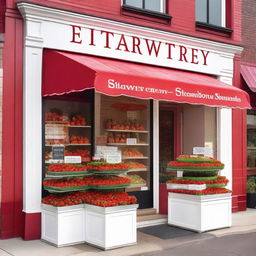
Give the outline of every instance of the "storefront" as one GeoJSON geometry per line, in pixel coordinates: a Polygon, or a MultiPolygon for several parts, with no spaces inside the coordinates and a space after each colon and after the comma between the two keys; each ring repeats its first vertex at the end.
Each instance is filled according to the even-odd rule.
{"type": "MultiPolygon", "coordinates": [[[[232,86],[233,70],[233,59],[235,54],[241,52],[241,47],[145,28],[116,22],[25,3],[18,3],[18,7],[25,21],[26,32],[25,37],[24,66],[24,90],[23,175],[24,183],[23,210],[26,216],[26,221],[40,229],[40,220],[42,189],[42,177],[44,173],[45,160],[50,162],[53,158],[52,145],[61,143],[66,145],[65,152],[72,155],[76,150],[83,150],[83,157],[92,157],[95,153],[95,147],[101,145],[118,147],[122,154],[123,160],[135,165],[134,178],[139,179],[139,185],[128,191],[137,195],[141,208],[156,208],[159,212],[159,174],[164,173],[167,162],[181,153],[191,154],[193,147],[211,147],[213,156],[225,163],[224,175],[232,182],[232,108],[250,108],[248,94],[232,86]],[[58,121],[52,117],[53,113],[66,122],[68,127],[59,129],[60,141],[55,141],[50,136],[51,129],[48,122],[58,121]]],[[[33,237],[37,233],[29,234],[29,225],[24,224],[29,236],[33,237]]]]}

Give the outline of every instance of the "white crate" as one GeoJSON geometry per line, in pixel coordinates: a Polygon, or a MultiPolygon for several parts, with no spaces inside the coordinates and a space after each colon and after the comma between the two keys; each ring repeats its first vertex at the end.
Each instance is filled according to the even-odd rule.
{"type": "Polygon", "coordinates": [[[42,233],[41,238],[46,241],[55,245],[58,247],[70,245],[74,244],[85,243],[85,212],[84,205],[80,205],[59,207],[55,207],[50,205],[42,204],[42,233]]]}
{"type": "Polygon", "coordinates": [[[85,205],[85,221],[86,219],[85,228],[86,232],[85,239],[87,243],[93,245],[97,247],[105,250],[136,244],[137,240],[137,235],[136,218],[138,205],[128,205],[112,207],[102,207],[91,205],[85,205]]]}
{"type": "Polygon", "coordinates": [[[231,193],[224,194],[210,195],[201,196],[184,194],[173,193],[169,193],[168,198],[168,224],[200,232],[228,227],[232,226],[231,225],[231,193]]]}

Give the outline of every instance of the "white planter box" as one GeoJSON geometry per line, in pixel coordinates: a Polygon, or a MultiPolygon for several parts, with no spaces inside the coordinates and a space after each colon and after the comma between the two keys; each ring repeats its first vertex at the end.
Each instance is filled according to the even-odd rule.
{"type": "Polygon", "coordinates": [[[193,190],[200,190],[198,191],[205,189],[206,189],[206,184],[199,184],[201,185],[193,184],[178,184],[171,183],[167,184],[167,189],[178,189],[193,190]]]}
{"type": "Polygon", "coordinates": [[[222,228],[229,227],[231,226],[231,193],[225,194],[210,195],[200,196],[184,194],[173,193],[169,193],[168,198],[168,224],[200,232],[222,228]]]}
{"type": "Polygon", "coordinates": [[[55,245],[58,247],[64,246],[81,243],[85,243],[85,212],[84,205],[80,205],[59,207],[55,207],[50,205],[42,204],[42,233],[41,238],[46,241],[55,245]]]}
{"type": "Polygon", "coordinates": [[[85,239],[87,243],[95,246],[105,250],[135,244],[137,241],[136,216],[138,205],[128,205],[112,207],[102,207],[91,205],[85,205],[85,221],[86,219],[85,228],[86,232],[85,239]]]}

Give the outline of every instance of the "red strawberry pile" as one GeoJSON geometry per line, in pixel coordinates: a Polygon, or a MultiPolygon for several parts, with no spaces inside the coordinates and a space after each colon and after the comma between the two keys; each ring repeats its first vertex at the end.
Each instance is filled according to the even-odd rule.
{"type": "Polygon", "coordinates": [[[169,192],[178,193],[186,194],[197,195],[206,195],[219,194],[232,193],[232,191],[225,188],[210,187],[200,191],[196,190],[192,190],[178,189],[174,189],[168,190],[169,192]]]}
{"type": "Polygon", "coordinates": [[[104,162],[91,162],[87,164],[87,169],[94,170],[118,170],[129,169],[129,165],[125,163],[112,164],[104,162]]]}
{"type": "Polygon", "coordinates": [[[64,179],[53,179],[45,180],[43,181],[43,185],[49,187],[54,187],[65,188],[69,187],[82,186],[84,187],[88,186],[89,182],[89,180],[85,178],[75,178],[71,179],[68,179],[70,180],[64,179]]]}
{"type": "Polygon", "coordinates": [[[105,193],[97,192],[87,192],[86,195],[85,203],[99,206],[104,207],[116,206],[121,205],[126,205],[133,204],[137,203],[137,200],[135,196],[131,196],[124,192],[105,193]]]}
{"type": "Polygon", "coordinates": [[[202,181],[197,180],[181,179],[183,178],[179,179],[175,179],[168,181],[167,182],[167,183],[172,184],[194,184],[198,185],[207,184],[226,184],[230,181],[224,176],[220,176],[216,179],[212,180],[208,180],[202,181]]]}
{"type": "Polygon", "coordinates": [[[73,192],[68,194],[62,195],[64,194],[58,195],[60,194],[52,194],[47,196],[42,199],[42,203],[59,207],[64,206],[69,206],[81,204],[85,203],[86,197],[86,193],[84,192],[78,191],[80,192],[73,192]]]}
{"type": "Polygon", "coordinates": [[[188,167],[209,168],[219,167],[223,168],[224,166],[224,164],[219,161],[216,160],[216,162],[212,162],[206,163],[207,162],[199,163],[192,163],[184,162],[174,161],[170,161],[168,164],[169,167],[181,168],[182,169],[184,167],[188,167]]]}
{"type": "Polygon", "coordinates": [[[49,179],[44,181],[43,184],[44,186],[54,188],[54,187],[58,188],[79,187],[81,186],[86,188],[87,186],[91,187],[96,186],[105,186],[129,184],[131,183],[131,179],[124,177],[116,177],[112,176],[107,178],[93,177],[82,178],[62,179],[49,179]]]}
{"type": "Polygon", "coordinates": [[[104,207],[108,207],[122,205],[126,205],[133,204],[137,203],[137,200],[135,196],[131,196],[124,192],[107,193],[95,192],[82,192],[78,191],[80,192],[75,192],[63,195],[57,195],[53,194],[47,196],[42,199],[42,203],[59,207],[76,205],[85,203],[99,206],[104,207]]]}
{"type": "Polygon", "coordinates": [[[49,172],[72,172],[83,171],[87,170],[87,169],[86,165],[67,164],[53,164],[49,166],[47,170],[49,172]]]}
{"type": "Polygon", "coordinates": [[[87,178],[88,182],[90,186],[109,186],[114,185],[129,184],[131,183],[131,179],[124,177],[118,177],[112,176],[107,178],[95,177],[91,177],[87,178]]]}

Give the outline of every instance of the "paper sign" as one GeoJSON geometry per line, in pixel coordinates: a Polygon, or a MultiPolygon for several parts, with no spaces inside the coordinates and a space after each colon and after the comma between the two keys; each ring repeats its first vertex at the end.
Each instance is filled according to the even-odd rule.
{"type": "Polygon", "coordinates": [[[118,148],[117,147],[107,146],[96,146],[96,153],[98,154],[110,152],[117,152],[118,150],[118,148]]]}
{"type": "Polygon", "coordinates": [[[121,161],[121,153],[119,150],[118,152],[108,153],[105,154],[106,162],[109,163],[120,163],[121,161]]]}
{"type": "Polygon", "coordinates": [[[137,139],[135,138],[127,138],[126,141],[127,145],[136,145],[137,143],[137,139]]]}
{"type": "Polygon", "coordinates": [[[64,158],[64,146],[52,146],[52,159],[57,160],[63,160],[64,158]]]}
{"type": "Polygon", "coordinates": [[[65,156],[64,159],[64,163],[81,163],[82,161],[81,156],[65,156]]]}
{"type": "Polygon", "coordinates": [[[198,155],[203,155],[207,157],[213,157],[213,151],[212,147],[193,147],[193,154],[198,155]]]}
{"type": "Polygon", "coordinates": [[[93,157],[93,160],[99,160],[104,159],[104,154],[102,153],[98,154],[100,153],[96,153],[93,157]]]}

